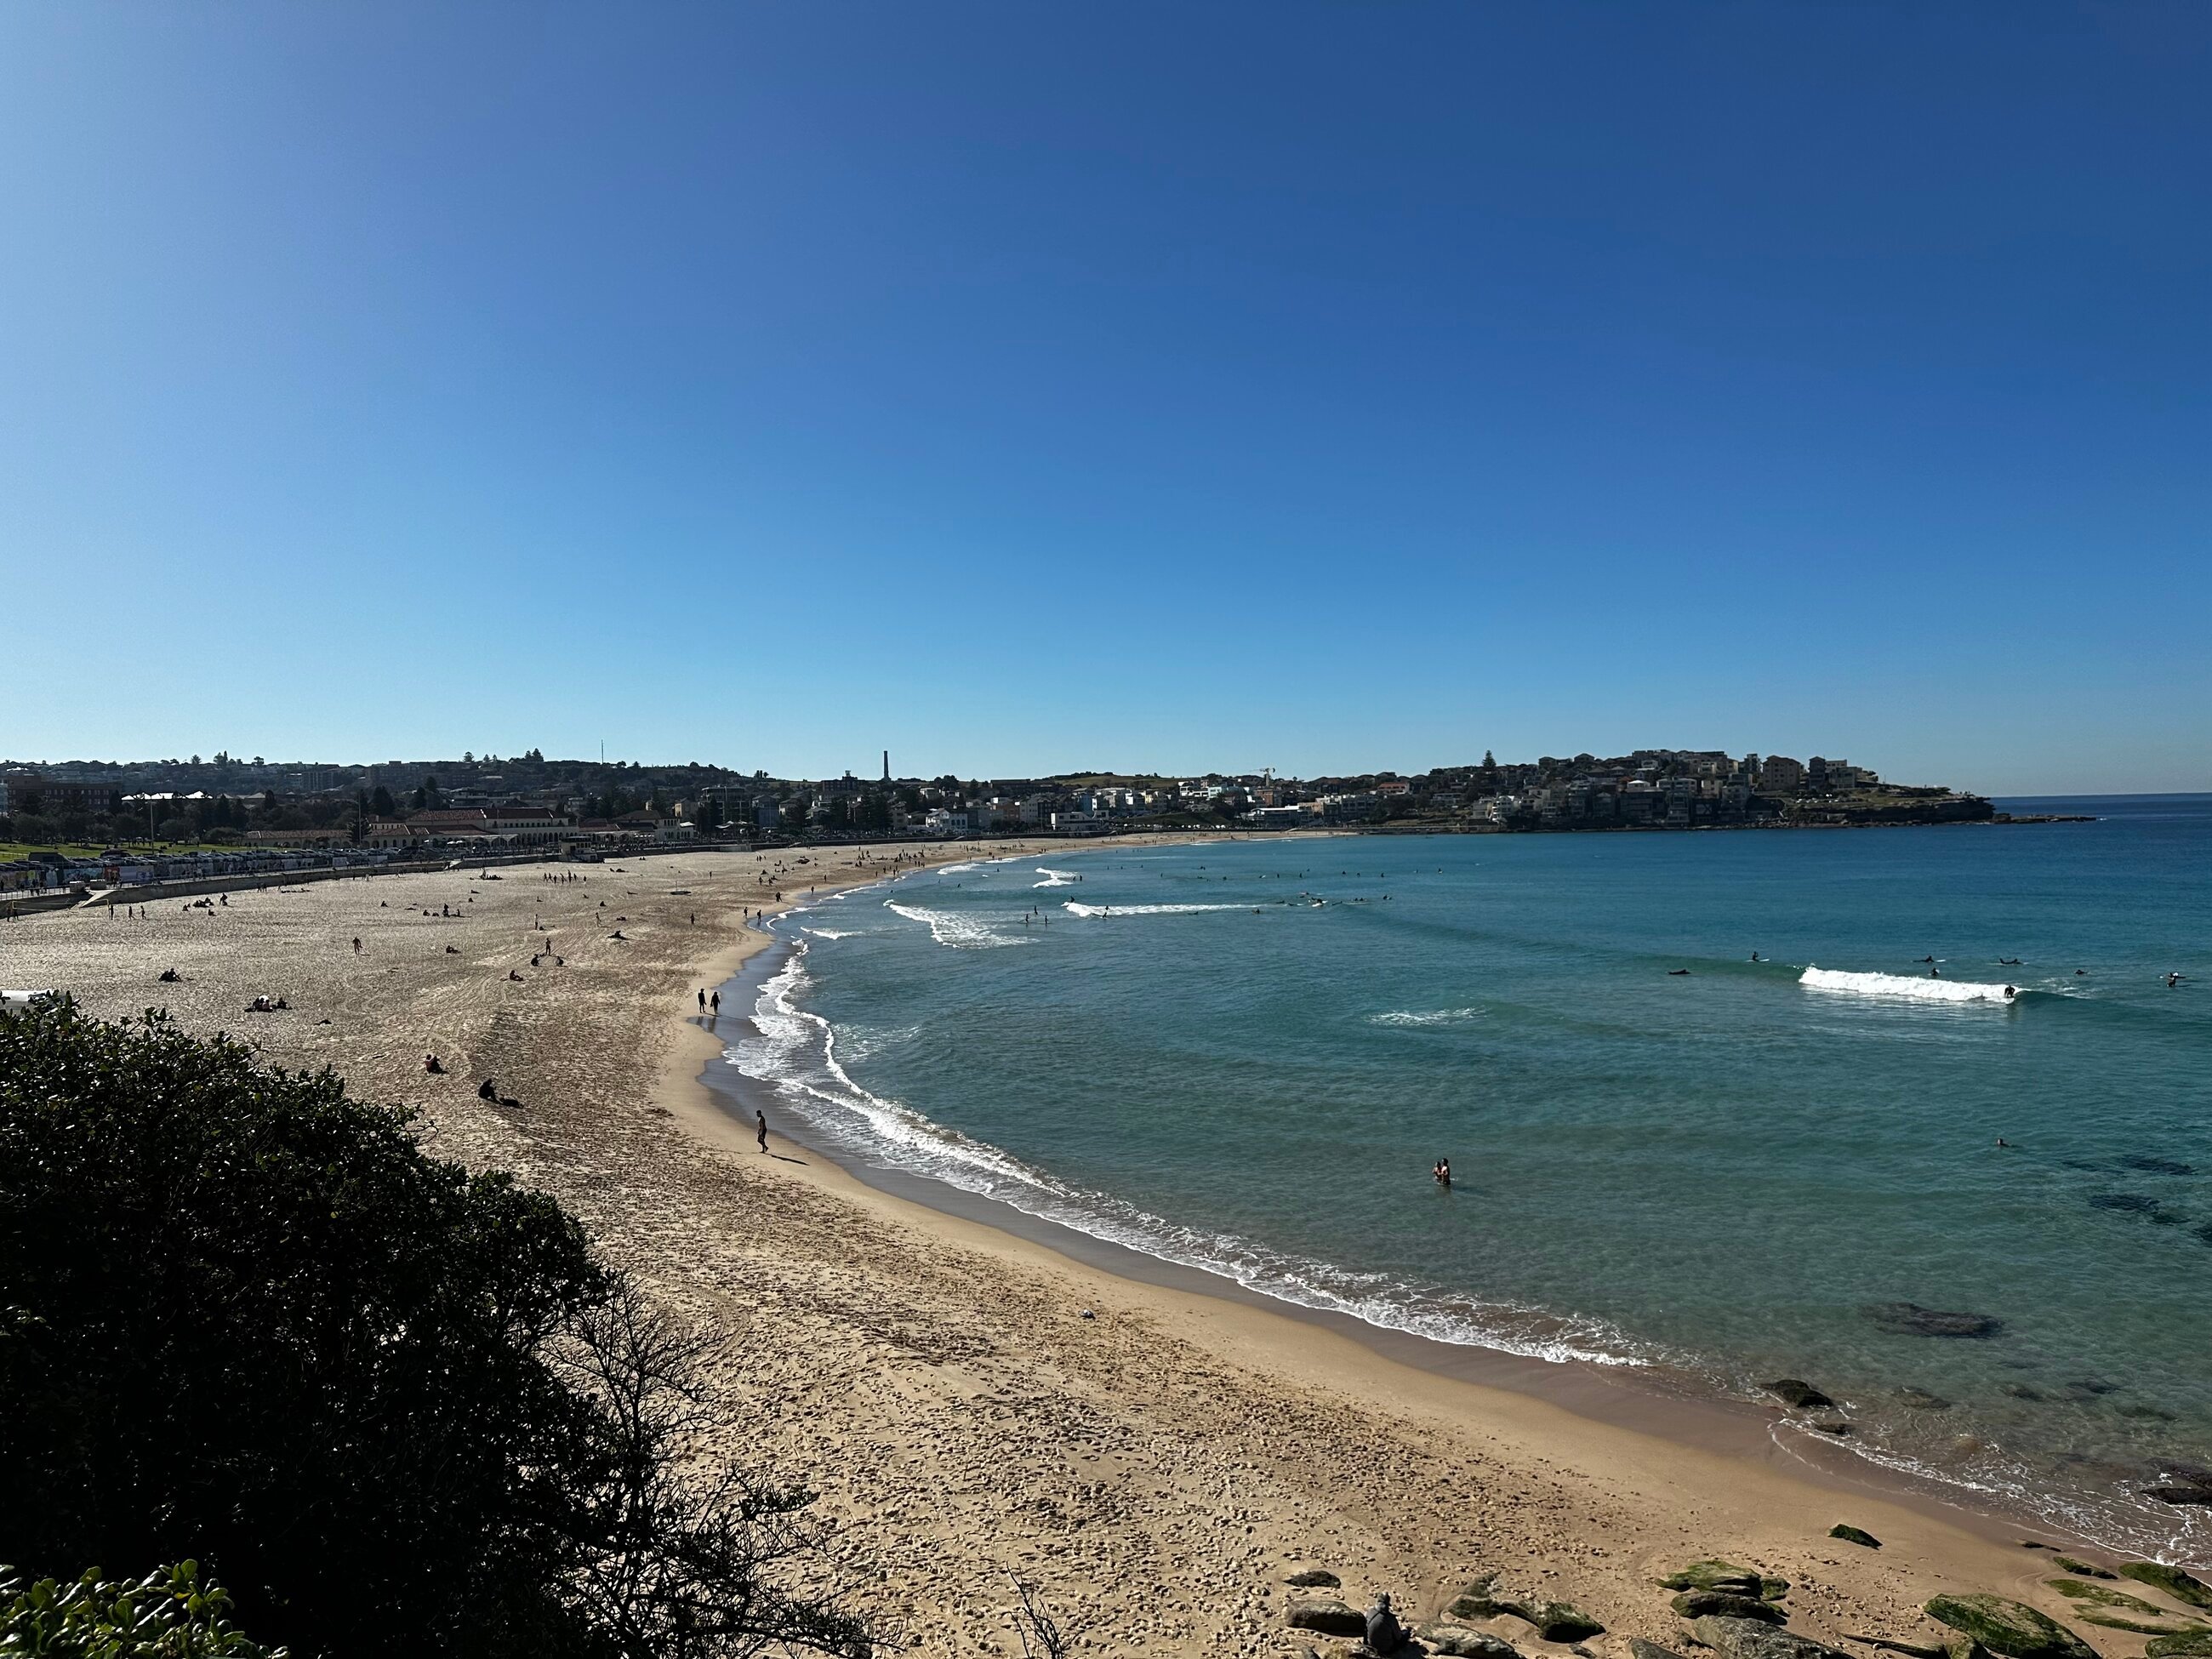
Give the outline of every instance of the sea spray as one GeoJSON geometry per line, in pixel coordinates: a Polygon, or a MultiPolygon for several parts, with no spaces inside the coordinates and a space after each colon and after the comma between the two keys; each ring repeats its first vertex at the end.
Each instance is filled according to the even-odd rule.
{"type": "Polygon", "coordinates": [[[1799,981],[1806,988],[1868,997],[1887,998],[1934,1003],[2003,1005],[2015,1001],[2021,992],[2014,986],[1870,972],[1855,972],[1808,967],[1799,981]]]}

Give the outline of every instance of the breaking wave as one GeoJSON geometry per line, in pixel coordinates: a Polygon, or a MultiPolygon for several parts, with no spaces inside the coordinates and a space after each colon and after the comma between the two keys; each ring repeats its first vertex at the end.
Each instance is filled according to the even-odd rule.
{"type": "Polygon", "coordinates": [[[1482,1018],[1487,1011],[1477,1006],[1432,1011],[1392,1011],[1370,1016],[1369,1023],[1384,1026],[1407,1028],[1432,1028],[1461,1024],[1482,1018]]]}
{"type": "Polygon", "coordinates": [[[2022,994],[2019,987],[1872,972],[1855,972],[1807,967],[1799,982],[1808,988],[1864,996],[1954,1004],[2008,1004],[2022,994]]]}
{"type": "Polygon", "coordinates": [[[1079,917],[1093,918],[1161,915],[1178,915],[1209,912],[1258,909],[1262,906],[1243,903],[1217,903],[1101,905],[1089,905],[1071,901],[1063,902],[1063,909],[1079,917]]]}
{"type": "Polygon", "coordinates": [[[979,917],[900,903],[886,899],[884,907],[905,919],[926,924],[937,944],[954,948],[977,949],[1031,944],[1031,938],[999,933],[979,917]]]}
{"type": "Polygon", "coordinates": [[[1464,1346],[1479,1346],[1546,1360],[1638,1367],[1654,1364],[1601,1320],[1559,1315],[1512,1303],[1484,1301],[1438,1286],[1416,1285],[1284,1253],[1241,1237],[1180,1225],[1107,1194],[1076,1188],[859,1085],[841,1063],[841,1039],[831,1022],[797,1005],[795,998],[810,982],[801,940],[787,964],[763,986],[751,1020],[758,1035],[728,1046],[724,1059],[744,1075],[772,1088],[815,1127],[854,1152],[1006,1204],[1024,1212],[1170,1262],[1217,1275],[1286,1304],[1348,1316],[1375,1326],[1464,1346]]]}
{"type": "Polygon", "coordinates": [[[1073,873],[1048,869],[1039,866],[1033,872],[1047,878],[1031,884],[1036,888],[1049,888],[1073,884],[1077,878],[1073,873]]]}

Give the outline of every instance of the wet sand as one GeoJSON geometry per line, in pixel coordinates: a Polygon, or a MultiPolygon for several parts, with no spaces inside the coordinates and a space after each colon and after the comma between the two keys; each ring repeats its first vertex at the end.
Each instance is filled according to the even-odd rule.
{"type": "MultiPolygon", "coordinates": [[[[1936,1590],[1994,1590],[2032,1600],[2115,1656],[2140,1652],[2142,1637],[2083,1626],[2041,1582],[2054,1570],[2005,1527],[1802,1464],[1767,1437],[1761,1413],[1712,1405],[1707,1431],[1686,1431],[1685,1402],[1605,1394],[1557,1368],[1508,1374],[1480,1353],[1440,1357],[1145,1266],[919,1204],[866,1184],[780,1134],[766,1157],[702,1079],[749,1006],[702,1021],[694,994],[720,986],[771,939],[740,921],[744,909],[884,874],[838,848],[802,854],[689,854],[559,870],[589,880],[548,883],[538,866],[368,878],[239,896],[210,914],[169,901],[140,921],[79,910],[0,926],[0,984],[64,987],[106,1017],[163,1005],[188,1027],[250,1035],[275,1064],[337,1067],[358,1093],[420,1107],[425,1146],[443,1155],[513,1170],[585,1216],[605,1250],[668,1305],[733,1333],[717,1373],[725,1419],[712,1451],[814,1487],[858,1576],[854,1597],[921,1654],[1019,1653],[1010,1616],[1016,1580],[1034,1583],[1087,1652],[1296,1656],[1328,1642],[1284,1627],[1286,1572],[1328,1565],[1358,1606],[1386,1589],[1403,1612],[1430,1615],[1476,1573],[1499,1571],[1502,1587],[1572,1601],[1607,1624],[1591,1651],[1624,1656],[1630,1634],[1679,1644],[1686,1632],[1651,1580],[1697,1558],[1717,1556],[1790,1579],[1791,1628],[1830,1640],[1861,1633],[1932,1641],[1918,1605],[1936,1590]],[[1885,1540],[1878,1553],[1824,1535],[1844,1521],[1885,1540]],[[244,1013],[256,994],[284,994],[289,1013],[244,1013]],[[519,1107],[478,1101],[486,1076],[519,1107]]],[[[1550,1647],[1507,1618],[1491,1627],[1532,1656],[1550,1647]]],[[[977,856],[957,843],[907,850],[933,865],[977,856]]]]}

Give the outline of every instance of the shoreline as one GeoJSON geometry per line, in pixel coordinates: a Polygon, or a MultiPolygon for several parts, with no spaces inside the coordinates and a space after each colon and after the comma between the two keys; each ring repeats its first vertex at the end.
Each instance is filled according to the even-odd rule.
{"type": "MultiPolygon", "coordinates": [[[[2002,1547],[2029,1533],[2063,1548],[2100,1553],[2100,1545],[2035,1516],[1977,1502],[1954,1485],[1891,1467],[1791,1422],[1782,1407],[1722,1393],[1703,1379],[1671,1371],[1524,1355],[1480,1345],[1451,1343],[1273,1296],[1206,1267],[1172,1261],[894,1164],[852,1157],[799,1114],[781,1108],[777,1117],[798,1128],[771,1127],[770,1139],[809,1152],[836,1173],[827,1182],[848,1197],[870,1193],[925,1232],[946,1221],[981,1230],[1122,1285],[1248,1310],[1255,1321],[1280,1323],[1264,1340],[1295,1346],[1300,1328],[1323,1331],[1388,1363],[1489,1396],[1506,1393],[1607,1429],[1653,1438],[1689,1452],[1764,1468],[1826,1492],[1893,1504],[2002,1547]]],[[[728,1037],[710,1033],[696,1017],[689,1023],[708,1039],[690,1085],[728,1126],[750,1134],[750,1113],[768,1103],[769,1087],[726,1060],[728,1037]]],[[[748,1023],[754,1000],[795,947],[794,939],[769,934],[733,962],[720,993],[748,1023]]],[[[1495,1410],[1494,1399],[1471,1401],[1470,1411],[1495,1410]]]]}

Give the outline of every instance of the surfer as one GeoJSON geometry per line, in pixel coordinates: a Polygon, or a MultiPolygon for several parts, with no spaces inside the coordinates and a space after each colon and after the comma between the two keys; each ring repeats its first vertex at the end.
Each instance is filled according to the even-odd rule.
{"type": "Polygon", "coordinates": [[[1929,978],[1934,979],[1940,978],[1940,968],[1931,966],[1929,978]]]}
{"type": "Polygon", "coordinates": [[[2007,1001],[2011,1001],[2016,998],[2017,993],[2014,987],[2007,984],[2003,988],[2003,994],[2007,1001]]]}
{"type": "Polygon", "coordinates": [[[1668,971],[1670,976],[1686,976],[1689,975],[1690,969],[1674,969],[1668,971]]]}
{"type": "Polygon", "coordinates": [[[1750,953],[1749,959],[1752,963],[1759,963],[1761,959],[1759,952],[1755,949],[1750,953]]]}
{"type": "Polygon", "coordinates": [[[2185,976],[2178,972],[2169,972],[2166,979],[2166,982],[2168,988],[2176,988],[2185,976]]]}
{"type": "Polygon", "coordinates": [[[1920,959],[1923,963],[1933,964],[1936,960],[1931,955],[1928,955],[1920,959]]]}

